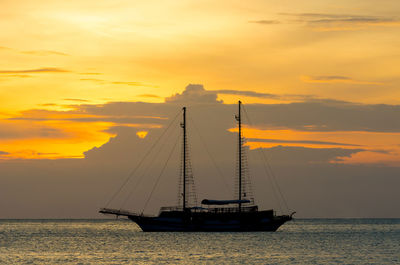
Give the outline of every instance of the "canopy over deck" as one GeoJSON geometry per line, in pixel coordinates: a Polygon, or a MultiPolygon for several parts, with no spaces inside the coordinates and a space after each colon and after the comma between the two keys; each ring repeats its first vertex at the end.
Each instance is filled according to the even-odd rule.
{"type": "Polygon", "coordinates": [[[250,203],[250,200],[213,200],[205,199],[203,200],[202,200],[201,204],[208,205],[222,205],[235,204],[250,203]]]}

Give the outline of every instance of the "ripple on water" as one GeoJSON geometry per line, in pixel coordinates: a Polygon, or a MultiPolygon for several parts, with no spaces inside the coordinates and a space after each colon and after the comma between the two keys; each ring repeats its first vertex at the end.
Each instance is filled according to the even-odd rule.
{"type": "Polygon", "coordinates": [[[328,220],[312,219],[286,223],[277,233],[260,232],[262,233],[142,233],[134,223],[128,221],[102,220],[0,220],[0,264],[168,264],[286,264],[332,264],[336,263],[355,264],[389,264],[400,263],[400,219],[332,219],[328,220]]]}

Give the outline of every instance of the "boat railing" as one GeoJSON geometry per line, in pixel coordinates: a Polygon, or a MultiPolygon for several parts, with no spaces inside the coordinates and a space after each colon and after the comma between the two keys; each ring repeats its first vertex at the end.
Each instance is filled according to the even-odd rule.
{"type": "Polygon", "coordinates": [[[166,207],[161,207],[160,210],[160,212],[173,211],[183,211],[183,207],[179,206],[164,206],[166,207]]]}
{"type": "MultiPolygon", "coordinates": [[[[258,206],[250,206],[246,207],[241,207],[240,209],[237,207],[211,207],[205,208],[201,207],[197,207],[185,208],[191,212],[198,212],[219,213],[227,213],[248,212],[254,212],[258,211],[258,206]]],[[[179,206],[171,206],[167,207],[162,207],[160,208],[160,212],[176,211],[183,211],[183,207],[179,206]]]]}
{"type": "Polygon", "coordinates": [[[208,207],[207,212],[216,213],[230,213],[247,212],[254,212],[258,211],[258,206],[252,206],[248,207],[240,207],[242,208],[236,207],[223,207],[209,208],[208,207]]]}

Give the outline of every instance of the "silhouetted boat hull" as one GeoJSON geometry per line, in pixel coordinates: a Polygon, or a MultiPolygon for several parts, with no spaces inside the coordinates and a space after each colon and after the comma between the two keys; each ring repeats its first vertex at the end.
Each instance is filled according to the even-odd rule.
{"type": "Polygon", "coordinates": [[[238,208],[212,208],[200,211],[162,211],[158,217],[139,215],[125,211],[109,209],[102,209],[101,213],[125,216],[136,223],[144,232],[177,232],[181,231],[206,232],[263,231],[275,231],[284,223],[292,219],[291,215],[282,215],[278,216],[274,215],[273,210],[259,211],[248,211],[249,209],[243,208],[241,212],[235,211],[230,213],[226,211],[238,208]]]}
{"type": "Polygon", "coordinates": [[[282,224],[292,219],[288,216],[281,216],[273,219],[263,220],[245,220],[237,218],[231,218],[228,222],[217,218],[210,218],[206,220],[202,219],[200,222],[194,218],[193,220],[186,220],[183,218],[171,218],[149,217],[135,217],[133,216],[128,218],[137,223],[142,230],[146,232],[186,232],[190,231],[195,232],[239,232],[250,231],[276,231],[282,224]]]}

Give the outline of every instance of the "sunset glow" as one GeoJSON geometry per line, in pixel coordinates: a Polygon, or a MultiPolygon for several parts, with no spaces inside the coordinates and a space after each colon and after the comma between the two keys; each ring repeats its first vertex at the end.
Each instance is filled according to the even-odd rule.
{"type": "MultiPolygon", "coordinates": [[[[388,1],[378,7],[367,2],[361,3],[339,1],[332,5],[315,1],[292,1],[290,5],[277,1],[254,1],[250,8],[241,1],[223,1],[218,4],[174,1],[167,3],[154,2],[106,1],[15,1],[7,0],[2,2],[1,20],[0,63],[0,123],[3,129],[0,140],[0,159],[82,158],[85,151],[105,143],[115,134],[109,131],[114,126],[133,126],[139,129],[157,126],[157,122],[138,123],[110,121],[108,115],[81,112],[79,105],[96,106],[113,102],[148,102],[164,104],[165,98],[181,92],[188,83],[204,84],[207,90],[214,91],[225,104],[234,104],[239,98],[247,104],[284,104],[317,100],[331,100],[351,102],[358,104],[400,104],[399,54],[398,49],[400,24],[397,1],[388,1]]],[[[325,131],[295,130],[288,128],[272,128],[266,129],[246,128],[251,148],[283,145],[316,148],[355,148],[365,150],[345,159],[340,163],[400,163],[400,133],[380,131],[325,131]]],[[[148,131],[142,130],[136,133],[139,138],[145,138],[148,131]]]]}

